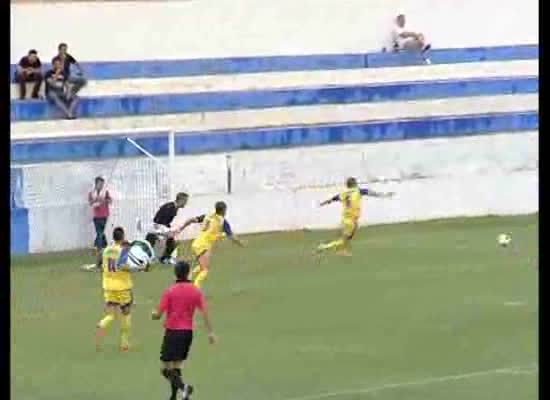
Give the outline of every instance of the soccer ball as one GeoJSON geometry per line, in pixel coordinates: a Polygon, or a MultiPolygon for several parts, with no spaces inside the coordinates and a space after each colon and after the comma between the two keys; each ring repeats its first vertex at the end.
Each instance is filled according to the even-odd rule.
{"type": "Polygon", "coordinates": [[[497,236],[497,241],[500,246],[505,247],[509,245],[511,243],[512,239],[511,235],[507,234],[501,234],[497,236]]]}

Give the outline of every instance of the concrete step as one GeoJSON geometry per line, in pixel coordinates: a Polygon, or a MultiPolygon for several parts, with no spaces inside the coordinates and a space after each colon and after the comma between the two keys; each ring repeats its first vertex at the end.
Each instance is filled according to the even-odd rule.
{"type": "MultiPolygon", "coordinates": [[[[434,80],[505,76],[538,75],[538,60],[521,60],[515,61],[483,62],[479,63],[414,66],[385,68],[320,71],[280,72],[227,75],[218,75],[170,78],[108,80],[90,81],[87,87],[82,90],[81,96],[111,96],[188,93],[241,90],[270,89],[335,85],[349,85],[371,83],[384,83],[404,81],[434,80]]],[[[11,98],[16,100],[18,91],[15,84],[11,84],[11,98]]]]}
{"type": "Polygon", "coordinates": [[[170,129],[181,131],[208,131],[222,129],[287,126],[307,124],[321,124],[348,121],[363,121],[383,119],[413,118],[443,115],[453,115],[538,110],[538,94],[523,94],[439,99],[336,105],[321,105],[248,110],[129,117],[73,120],[58,120],[11,123],[11,140],[17,140],[73,136],[80,137],[99,135],[113,135],[129,131],[136,135],[142,132],[170,129]]]}

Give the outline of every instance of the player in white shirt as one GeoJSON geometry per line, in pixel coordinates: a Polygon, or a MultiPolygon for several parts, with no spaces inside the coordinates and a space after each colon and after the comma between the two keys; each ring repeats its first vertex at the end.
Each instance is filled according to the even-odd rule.
{"type": "MultiPolygon", "coordinates": [[[[127,262],[129,271],[136,272],[144,271],[148,270],[155,258],[155,254],[154,247],[158,239],[156,235],[152,233],[148,233],[144,240],[139,239],[124,245],[128,246],[128,257],[127,262]]],[[[81,269],[85,271],[100,272],[101,268],[97,264],[82,265],[81,269]]],[[[101,260],[100,256],[97,260],[101,260]]]]}
{"type": "Polygon", "coordinates": [[[136,240],[129,244],[127,264],[130,271],[144,271],[149,269],[150,265],[155,258],[155,254],[154,247],[157,240],[156,234],[148,233],[145,238],[145,240],[136,240]]]}
{"type": "MultiPolygon", "coordinates": [[[[431,45],[426,43],[425,39],[423,34],[418,32],[410,31],[405,28],[406,19],[404,14],[399,14],[396,18],[394,27],[392,31],[392,39],[394,50],[416,50],[422,52],[424,55],[431,47],[431,45]]],[[[425,58],[428,63],[430,61],[425,58]]]]}

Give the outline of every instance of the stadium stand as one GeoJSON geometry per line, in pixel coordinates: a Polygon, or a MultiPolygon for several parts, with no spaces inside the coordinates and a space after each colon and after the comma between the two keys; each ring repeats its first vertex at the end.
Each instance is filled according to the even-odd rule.
{"type": "MultiPolygon", "coordinates": [[[[177,150],[187,153],[221,150],[220,139],[229,135],[234,136],[234,148],[266,148],[279,145],[300,145],[301,140],[291,139],[298,134],[306,144],[377,140],[390,137],[383,132],[397,129],[401,133],[389,135],[394,139],[420,134],[429,135],[446,135],[452,124],[454,135],[489,131],[535,129],[537,124],[538,78],[538,46],[525,45],[488,48],[435,50],[431,56],[434,65],[394,67],[396,63],[414,62],[415,54],[392,54],[338,55],[169,61],[150,61],[126,63],[90,63],[84,67],[91,80],[79,105],[77,121],[60,120],[60,114],[44,101],[11,101],[12,132],[12,158],[23,161],[49,160],[70,157],[109,157],[130,154],[136,149],[121,145],[116,131],[140,128],[171,127],[187,134],[178,138],[177,150]],[[80,142],[69,140],[70,147],[63,148],[64,140],[42,143],[58,135],[85,138],[80,142]],[[94,134],[109,135],[114,147],[95,144],[94,134]],[[206,131],[216,131],[195,145],[192,138],[206,131]],[[41,145],[44,152],[28,151],[31,147],[41,145]],[[32,143],[20,141],[34,138],[32,143]],[[76,150],[79,143],[84,150],[76,150]]],[[[152,145],[153,154],[165,148],[164,144],[152,145]]]]}

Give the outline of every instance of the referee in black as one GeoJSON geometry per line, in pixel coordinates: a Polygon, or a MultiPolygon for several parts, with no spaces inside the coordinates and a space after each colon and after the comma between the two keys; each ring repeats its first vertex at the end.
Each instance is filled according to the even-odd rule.
{"type": "Polygon", "coordinates": [[[201,291],[189,281],[190,265],[184,261],[178,261],[175,267],[176,282],[163,292],[158,308],[152,311],[152,319],[157,320],[166,314],[164,325],[165,333],[161,349],[161,374],[169,381],[171,388],[171,395],[170,400],[176,400],[179,391],[183,400],[188,400],[193,392],[193,387],[182,380],[181,370],[183,363],[187,358],[191,347],[193,336],[193,319],[194,313],[197,308],[202,315],[208,334],[209,343],[214,345],[216,338],[212,330],[208,314],[206,302],[201,291]]]}

